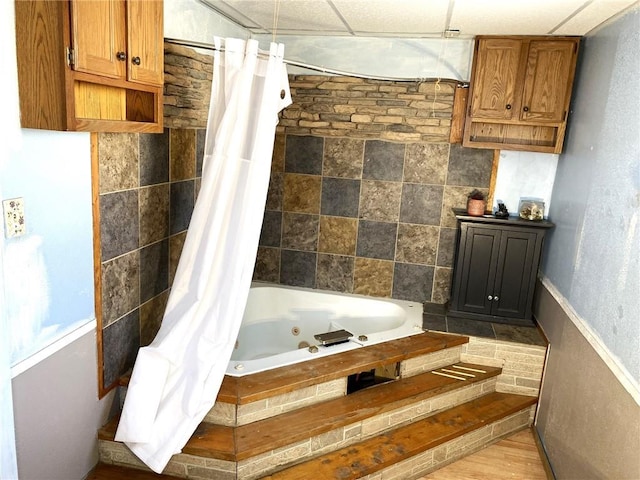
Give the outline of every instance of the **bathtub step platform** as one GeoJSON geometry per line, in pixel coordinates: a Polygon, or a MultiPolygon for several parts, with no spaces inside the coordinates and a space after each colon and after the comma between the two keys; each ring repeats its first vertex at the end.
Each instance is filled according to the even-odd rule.
{"type": "Polygon", "coordinates": [[[494,392],[422,420],[396,429],[271,474],[263,478],[270,480],[305,480],[311,478],[334,479],[357,479],[388,469],[389,478],[414,478],[427,473],[526,427],[530,422],[532,407],[536,402],[536,398],[512,394],[494,392]]]}
{"type": "MultiPolygon", "coordinates": [[[[375,418],[393,425],[392,414],[405,420],[429,414],[433,410],[447,407],[434,405],[426,406],[427,401],[441,395],[478,384],[476,391],[465,394],[478,396],[494,389],[493,384],[482,385],[501,373],[501,368],[461,362],[428,372],[367,388],[354,393],[237,427],[202,423],[182,450],[184,454],[235,462],[239,462],[305,440],[338,431],[375,418]]],[[[99,431],[99,439],[113,441],[117,424],[117,418],[99,431]]],[[[472,397],[459,392],[458,399],[448,398],[445,405],[450,406],[472,397]]]]}

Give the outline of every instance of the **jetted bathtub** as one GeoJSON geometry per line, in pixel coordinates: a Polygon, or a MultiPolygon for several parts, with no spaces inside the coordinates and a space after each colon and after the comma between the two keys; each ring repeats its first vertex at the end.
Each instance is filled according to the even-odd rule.
{"type": "Polygon", "coordinates": [[[254,283],[250,291],[239,335],[226,374],[233,376],[241,376],[296,363],[420,333],[422,329],[422,304],[390,299],[382,299],[278,285],[254,283]],[[328,346],[321,345],[314,335],[342,329],[354,335],[346,342],[328,346]]]}

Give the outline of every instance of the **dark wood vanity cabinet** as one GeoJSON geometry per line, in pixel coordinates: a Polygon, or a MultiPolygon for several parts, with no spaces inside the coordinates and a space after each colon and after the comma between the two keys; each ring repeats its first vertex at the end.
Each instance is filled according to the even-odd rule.
{"type": "Polygon", "coordinates": [[[549,221],[528,221],[517,218],[501,219],[490,217],[472,217],[458,211],[456,215],[459,225],[459,232],[452,288],[452,295],[448,312],[448,316],[513,324],[531,324],[532,301],[545,232],[554,225],[549,221]]]}

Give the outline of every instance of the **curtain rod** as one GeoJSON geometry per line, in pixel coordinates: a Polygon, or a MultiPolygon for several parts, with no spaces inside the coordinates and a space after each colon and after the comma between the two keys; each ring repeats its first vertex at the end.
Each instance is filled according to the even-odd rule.
{"type": "MultiPolygon", "coordinates": [[[[385,76],[366,75],[332,69],[306,63],[284,59],[283,62],[288,65],[329,74],[354,77],[358,78],[376,80],[402,82],[422,82],[444,80],[435,78],[405,78],[385,76]]],[[[170,38],[164,38],[166,42],[177,45],[198,48],[215,51],[216,47],[212,44],[194,41],[189,41],[170,38]]],[[[225,51],[223,46],[219,51],[225,51]]],[[[265,56],[268,54],[259,54],[265,56]]]]}

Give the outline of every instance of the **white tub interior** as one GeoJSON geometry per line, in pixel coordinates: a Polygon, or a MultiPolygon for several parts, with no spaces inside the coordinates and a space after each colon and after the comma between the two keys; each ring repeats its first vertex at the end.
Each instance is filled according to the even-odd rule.
{"type": "Polygon", "coordinates": [[[241,376],[320,357],[415,334],[422,332],[422,307],[420,303],[343,294],[300,288],[257,283],[252,286],[237,343],[227,369],[227,375],[241,376]],[[353,334],[348,342],[327,347],[320,345],[313,335],[343,329],[353,334]],[[308,346],[318,346],[316,354],[309,351],[308,346]],[[358,338],[365,335],[366,340],[358,338]]]}

